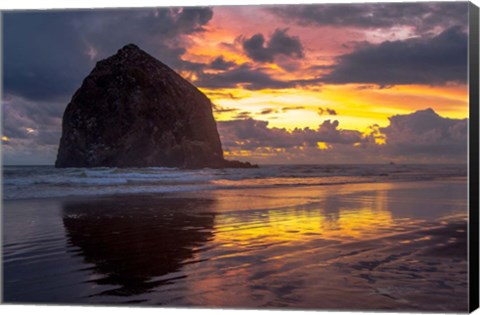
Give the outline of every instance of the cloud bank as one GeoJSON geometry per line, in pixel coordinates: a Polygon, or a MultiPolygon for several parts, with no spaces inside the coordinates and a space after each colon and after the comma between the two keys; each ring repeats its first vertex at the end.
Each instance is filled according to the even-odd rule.
{"type": "Polygon", "coordinates": [[[447,28],[460,25],[466,28],[467,22],[468,3],[464,2],[447,2],[445,3],[435,2],[429,3],[385,3],[341,4],[307,5],[291,5],[271,7],[265,10],[279,17],[285,22],[298,24],[306,26],[326,26],[345,27],[364,28],[368,29],[389,28],[403,26],[408,26],[414,28],[418,34],[432,31],[438,28],[447,28]]]}
{"type": "Polygon", "coordinates": [[[235,154],[242,152],[250,159],[258,163],[288,163],[292,161],[300,163],[385,163],[390,161],[414,163],[465,163],[467,158],[468,132],[468,119],[452,119],[441,117],[431,109],[427,109],[404,115],[396,115],[389,118],[389,125],[384,127],[372,126],[372,132],[362,134],[358,131],[341,129],[338,121],[325,120],[316,130],[308,128],[289,130],[274,127],[270,128],[267,121],[256,120],[251,118],[242,120],[219,122],[218,126],[225,151],[235,154]],[[376,138],[386,139],[386,144],[377,144],[376,138]]]}
{"type": "Polygon", "coordinates": [[[115,53],[118,49],[131,42],[136,43],[173,68],[180,69],[191,65],[181,58],[186,50],[186,39],[182,36],[205,31],[204,27],[213,16],[212,8],[197,8],[177,8],[126,10],[104,10],[33,12],[7,12],[3,14],[4,65],[4,93],[18,95],[33,100],[55,100],[68,98],[80,85],[81,81],[93,67],[95,62],[115,53]]]}
{"type": "Polygon", "coordinates": [[[466,83],[467,77],[468,35],[457,26],[444,31],[437,36],[424,38],[413,38],[402,41],[389,41],[376,45],[368,44],[348,54],[339,56],[332,72],[322,77],[322,82],[335,84],[356,83],[367,83],[385,86],[403,84],[445,84],[451,82],[466,83]]]}
{"type": "Polygon", "coordinates": [[[454,119],[444,118],[440,116],[431,109],[425,109],[409,115],[396,115],[389,118],[390,124],[384,128],[379,129],[386,136],[387,142],[386,149],[391,156],[404,155],[413,157],[440,158],[463,158],[464,162],[467,157],[468,129],[468,119],[454,119]]]}

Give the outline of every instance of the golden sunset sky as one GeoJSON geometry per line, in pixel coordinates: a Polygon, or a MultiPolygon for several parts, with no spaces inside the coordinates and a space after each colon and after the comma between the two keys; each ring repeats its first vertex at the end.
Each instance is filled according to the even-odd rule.
{"type": "Polygon", "coordinates": [[[106,58],[128,43],[133,43],[172,68],[195,85],[211,99],[226,157],[262,163],[363,163],[393,161],[401,162],[438,163],[462,162],[466,161],[468,105],[467,67],[468,63],[468,2],[421,2],[410,3],[327,4],[266,6],[229,6],[178,8],[154,8],[119,10],[12,12],[4,13],[4,87],[3,106],[4,122],[3,138],[5,160],[9,163],[50,163],[54,160],[61,132],[61,116],[71,96],[99,60],[106,58]]]}
{"type": "MultiPolygon", "coordinates": [[[[221,56],[224,61],[239,64],[248,64],[266,73],[275,80],[286,81],[315,79],[329,72],[327,67],[335,65],[339,56],[352,53],[363,43],[379,44],[390,41],[403,41],[414,38],[419,38],[414,25],[395,25],[384,28],[361,28],[353,26],[323,25],[315,26],[290,23],[273,15],[266,14],[262,8],[246,7],[233,8],[227,7],[214,8],[213,18],[205,27],[206,31],[190,37],[191,43],[184,56],[186,60],[202,63],[209,63],[221,56]],[[277,30],[285,31],[285,35],[301,43],[303,54],[302,58],[281,54],[275,55],[272,60],[265,62],[249,58],[242,46],[242,42],[260,33],[267,42],[277,30]],[[318,66],[327,68],[323,70],[314,68],[318,66]]],[[[420,109],[431,108],[441,116],[453,118],[466,118],[468,114],[468,90],[466,82],[445,82],[439,85],[433,83],[415,84],[408,83],[385,87],[374,83],[356,83],[334,84],[319,82],[303,86],[293,86],[286,88],[247,90],[240,83],[231,88],[201,88],[210,97],[214,104],[224,109],[235,109],[227,112],[216,111],[217,120],[232,120],[241,112],[247,112],[252,118],[269,121],[269,126],[289,129],[306,127],[315,128],[325,119],[339,120],[341,128],[365,131],[373,124],[388,125],[388,117],[397,114],[408,114],[420,109]],[[333,109],[337,115],[319,114],[321,110],[326,108],[333,109]]],[[[429,36],[438,36],[444,29],[439,27],[429,33],[429,36]]],[[[196,75],[184,70],[183,74],[196,83],[196,75]]],[[[210,70],[212,74],[218,73],[222,70],[210,70]]]]}

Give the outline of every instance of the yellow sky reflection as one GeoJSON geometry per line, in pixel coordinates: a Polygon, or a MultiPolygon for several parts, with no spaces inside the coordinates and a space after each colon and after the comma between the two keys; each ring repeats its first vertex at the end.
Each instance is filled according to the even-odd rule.
{"type": "Polygon", "coordinates": [[[331,201],[327,200],[316,207],[310,208],[299,206],[283,209],[259,211],[253,213],[243,212],[236,215],[228,214],[216,216],[215,242],[227,247],[247,246],[279,242],[303,242],[313,239],[331,239],[336,240],[369,238],[377,236],[393,225],[393,219],[387,208],[387,195],[385,191],[378,191],[373,198],[355,200],[356,208],[348,208],[339,200],[331,201]]]}

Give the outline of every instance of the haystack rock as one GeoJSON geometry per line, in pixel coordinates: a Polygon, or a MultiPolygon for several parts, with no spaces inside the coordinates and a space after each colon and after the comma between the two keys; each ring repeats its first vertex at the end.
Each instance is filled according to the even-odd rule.
{"type": "Polygon", "coordinates": [[[249,163],[224,160],[222,147],[213,114],[211,101],[194,86],[171,69],[134,45],[130,44],[122,48],[114,55],[104,60],[99,61],[72,98],[65,111],[63,118],[62,134],[55,167],[163,167],[200,168],[255,167],[249,163]]]}

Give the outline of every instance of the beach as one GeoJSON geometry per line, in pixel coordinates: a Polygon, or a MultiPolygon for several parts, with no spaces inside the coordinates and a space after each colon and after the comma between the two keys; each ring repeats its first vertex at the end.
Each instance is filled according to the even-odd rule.
{"type": "Polygon", "coordinates": [[[243,309],[268,310],[464,313],[478,308],[478,298],[469,294],[478,290],[478,240],[473,233],[478,223],[478,114],[478,8],[470,2],[408,2],[252,4],[245,1],[230,7],[218,1],[204,6],[184,6],[176,2],[128,8],[114,2],[76,8],[36,9],[10,6],[2,12],[2,81],[1,268],[0,299],[5,304],[243,309]]]}
{"type": "MultiPolygon", "coordinates": [[[[173,189],[158,191],[146,189],[132,193],[89,194],[40,197],[41,193],[3,200],[3,246],[4,302],[23,303],[115,305],[119,304],[277,309],[384,310],[467,311],[467,182],[465,176],[450,176],[405,177],[382,181],[383,174],[345,176],[341,181],[335,173],[331,185],[322,184],[311,178],[326,178],[321,176],[300,179],[290,176],[282,182],[278,177],[260,178],[256,175],[240,179],[208,177],[208,185],[199,185],[200,189],[173,189]]],[[[16,196],[12,188],[6,187],[8,196],[16,196]]],[[[136,187],[152,186],[136,183],[136,187]]]]}

